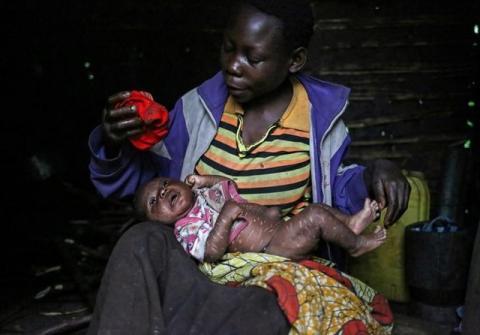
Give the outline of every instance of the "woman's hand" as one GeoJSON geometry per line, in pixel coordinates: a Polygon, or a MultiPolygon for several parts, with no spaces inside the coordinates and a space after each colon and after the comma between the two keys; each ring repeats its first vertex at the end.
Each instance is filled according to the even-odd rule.
{"type": "Polygon", "coordinates": [[[364,174],[364,179],[368,189],[371,198],[375,199],[379,203],[380,209],[387,208],[384,224],[387,227],[391,225],[398,220],[407,208],[410,192],[410,186],[406,178],[398,167],[392,162],[388,160],[379,159],[368,164],[364,174]]]}
{"type": "Polygon", "coordinates": [[[144,123],[139,116],[134,106],[128,106],[116,108],[118,104],[126,99],[130,96],[130,92],[126,91],[112,95],[108,99],[102,114],[102,125],[106,142],[107,156],[110,152],[110,156],[118,154],[118,149],[123,142],[129,137],[142,133],[144,129],[144,123]]]}

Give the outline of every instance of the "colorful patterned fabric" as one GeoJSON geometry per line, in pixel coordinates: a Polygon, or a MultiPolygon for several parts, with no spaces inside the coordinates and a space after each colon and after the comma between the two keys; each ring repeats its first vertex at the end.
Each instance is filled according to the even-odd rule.
{"type": "Polygon", "coordinates": [[[220,262],[215,264],[205,263],[201,264],[200,268],[212,281],[222,284],[234,286],[259,286],[272,291],[276,293],[279,304],[291,324],[290,334],[354,335],[391,334],[393,323],[393,317],[387,301],[384,297],[360,281],[333,268],[331,263],[318,258],[296,262],[282,257],[257,253],[231,253],[225,255],[220,262]]]}
{"type": "MultiPolygon", "coordinates": [[[[208,188],[203,188],[194,190],[195,196],[195,202],[192,208],[187,215],[176,222],[174,232],[175,236],[187,253],[188,253],[199,261],[203,261],[205,253],[207,239],[217,220],[218,216],[226,201],[232,199],[239,203],[247,202],[240,197],[236,190],[235,184],[230,181],[223,181],[208,188]]],[[[234,222],[230,230],[229,242],[233,241],[248,224],[245,220],[239,219],[234,222]]]]}
{"type": "Polygon", "coordinates": [[[227,101],[217,134],[206,152],[199,161],[195,169],[197,174],[204,175],[210,174],[217,175],[222,175],[234,180],[237,184],[240,195],[248,201],[263,205],[280,207],[284,216],[288,214],[296,214],[307,205],[311,198],[310,177],[309,128],[310,127],[308,98],[305,89],[299,81],[292,77],[293,91],[293,96],[290,104],[281,119],[269,128],[264,137],[255,143],[248,145],[244,144],[241,135],[243,120],[243,110],[231,97],[227,101]]]}

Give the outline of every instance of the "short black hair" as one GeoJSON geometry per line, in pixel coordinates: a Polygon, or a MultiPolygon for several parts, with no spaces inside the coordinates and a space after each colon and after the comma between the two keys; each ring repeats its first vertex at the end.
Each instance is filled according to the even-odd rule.
{"type": "Polygon", "coordinates": [[[238,0],[236,4],[248,4],[267,14],[275,17],[279,19],[283,26],[283,35],[289,49],[293,50],[299,47],[303,47],[308,48],[313,32],[314,21],[312,9],[308,0],[238,0]]]}

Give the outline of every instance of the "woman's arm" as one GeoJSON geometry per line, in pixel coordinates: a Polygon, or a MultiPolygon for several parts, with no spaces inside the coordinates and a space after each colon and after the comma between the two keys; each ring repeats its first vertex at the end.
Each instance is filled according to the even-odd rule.
{"type": "Polygon", "coordinates": [[[387,211],[385,219],[385,226],[390,226],[400,218],[407,208],[410,191],[410,186],[406,178],[395,164],[387,160],[378,159],[367,163],[366,167],[356,165],[352,166],[342,167],[337,173],[333,187],[333,205],[342,211],[349,214],[353,214],[359,211],[362,207],[364,199],[368,197],[375,200],[379,203],[380,209],[387,207],[387,211]]]}
{"type": "Polygon", "coordinates": [[[89,167],[91,180],[99,193],[106,197],[113,197],[120,198],[133,194],[140,185],[157,176],[165,176],[175,178],[179,178],[183,158],[188,142],[188,136],[185,129],[185,122],[182,116],[183,112],[183,106],[180,99],[170,113],[169,135],[162,142],[155,145],[155,150],[139,151],[125,139],[116,141],[108,135],[104,124],[95,128],[89,136],[89,145],[91,157],[89,167]]]}
{"type": "Polygon", "coordinates": [[[166,159],[162,163],[161,159],[154,159],[152,152],[140,152],[128,143],[124,143],[118,150],[115,156],[109,156],[113,151],[107,152],[104,135],[101,127],[96,127],[89,136],[90,160],[89,167],[91,180],[97,190],[102,196],[120,198],[133,194],[138,187],[145,182],[162,173],[161,168],[169,165],[166,159]]]}

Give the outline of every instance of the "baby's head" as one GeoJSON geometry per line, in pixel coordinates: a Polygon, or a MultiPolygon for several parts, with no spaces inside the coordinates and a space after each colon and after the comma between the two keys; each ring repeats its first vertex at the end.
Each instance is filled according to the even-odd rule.
{"type": "Polygon", "coordinates": [[[185,183],[167,178],[161,177],[157,177],[148,182],[140,187],[136,193],[134,201],[135,209],[139,218],[158,221],[168,225],[175,223],[179,219],[184,217],[194,205],[194,195],[190,186],[185,183]]]}
{"type": "Polygon", "coordinates": [[[256,99],[270,96],[274,92],[284,87],[289,76],[298,72],[304,67],[307,59],[307,50],[310,39],[313,33],[313,17],[311,9],[307,0],[239,0],[233,5],[226,28],[225,28],[220,60],[225,82],[231,96],[240,104],[248,103],[256,99]]]}

